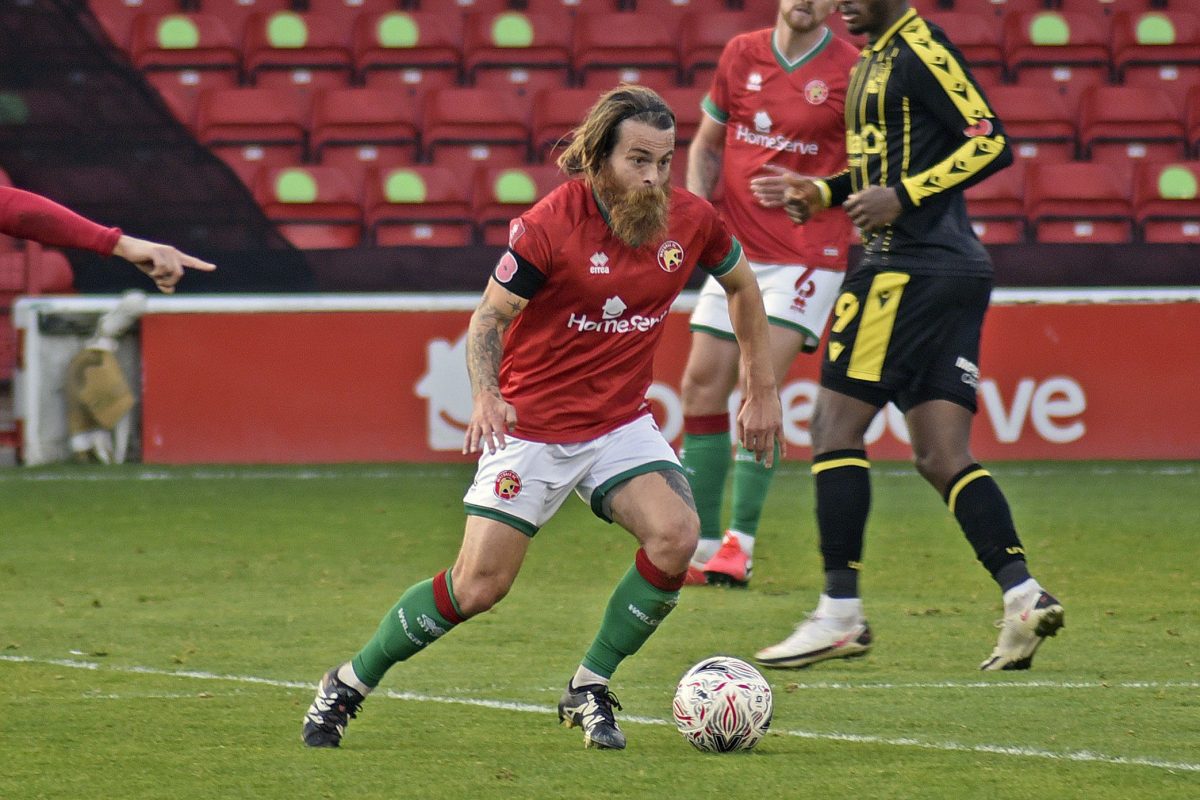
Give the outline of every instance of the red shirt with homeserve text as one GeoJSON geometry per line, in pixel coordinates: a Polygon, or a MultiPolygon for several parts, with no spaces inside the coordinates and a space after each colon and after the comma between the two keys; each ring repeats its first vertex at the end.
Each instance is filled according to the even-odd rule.
{"type": "Polygon", "coordinates": [[[828,209],[801,226],[791,222],[782,208],[766,209],[759,205],[750,192],[750,179],[767,173],[764,164],[774,164],[812,177],[824,177],[843,171],[847,165],[844,108],[850,72],[859,57],[857,47],[828,33],[811,51],[790,64],[775,46],[773,28],[737,35],[724,48],[712,84],[701,105],[708,115],[726,127],[722,170],[724,197],[722,213],[743,245],[749,261],[767,264],[795,264],[844,271],[853,227],[842,209],[828,209]]]}
{"type": "Polygon", "coordinates": [[[513,322],[506,336],[500,374],[501,395],[517,409],[517,437],[548,443],[575,443],[591,440],[651,411],[645,395],[652,381],[653,357],[670,307],[697,266],[718,277],[735,268],[742,250],[709,202],[677,187],[671,190],[667,235],[634,250],[614,235],[587,182],[575,178],[558,187],[510,225],[509,248],[493,271],[493,279],[530,301],[513,322]]]}
{"type": "Polygon", "coordinates": [[[122,233],[120,229],[101,226],[40,195],[10,187],[0,187],[0,234],[36,241],[49,246],[78,248],[93,251],[103,255],[110,255],[122,233]]]}

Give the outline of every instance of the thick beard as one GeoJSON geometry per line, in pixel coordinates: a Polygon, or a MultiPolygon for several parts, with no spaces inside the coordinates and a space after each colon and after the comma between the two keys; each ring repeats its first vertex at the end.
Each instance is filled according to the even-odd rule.
{"type": "Polygon", "coordinates": [[[656,239],[665,237],[670,207],[669,183],[665,187],[651,186],[626,191],[620,188],[606,167],[597,178],[595,182],[597,193],[607,209],[610,226],[616,236],[631,247],[638,248],[656,239]]]}

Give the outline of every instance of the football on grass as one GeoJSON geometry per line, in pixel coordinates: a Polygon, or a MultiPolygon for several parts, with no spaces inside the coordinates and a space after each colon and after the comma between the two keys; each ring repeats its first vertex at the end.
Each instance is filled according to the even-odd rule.
{"type": "Polygon", "coordinates": [[[745,661],[729,656],[713,656],[698,663],[686,672],[678,683],[673,703],[673,714],[678,730],[696,749],[707,752],[727,752],[752,749],[769,728],[773,713],[772,691],[769,684],[759,671],[745,661]]]}

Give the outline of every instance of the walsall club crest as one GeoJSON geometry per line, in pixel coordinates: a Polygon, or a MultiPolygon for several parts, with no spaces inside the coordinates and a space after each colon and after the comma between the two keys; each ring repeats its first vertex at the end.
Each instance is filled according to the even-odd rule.
{"type": "Polygon", "coordinates": [[[510,501],[516,498],[520,493],[522,489],[522,481],[518,474],[512,470],[502,470],[496,478],[494,485],[494,494],[499,498],[503,500],[510,501]]]}
{"type": "Polygon", "coordinates": [[[812,79],[804,86],[804,97],[810,104],[817,105],[824,103],[828,99],[830,91],[828,85],[823,81],[819,79],[812,79]]]}
{"type": "Polygon", "coordinates": [[[665,271],[669,273],[675,272],[682,266],[684,257],[684,251],[681,245],[674,240],[668,240],[661,245],[657,253],[657,260],[660,267],[665,271]]]}

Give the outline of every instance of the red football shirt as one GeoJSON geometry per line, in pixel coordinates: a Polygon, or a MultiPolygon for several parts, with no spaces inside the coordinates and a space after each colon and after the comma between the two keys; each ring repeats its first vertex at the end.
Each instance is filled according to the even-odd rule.
{"type": "Polygon", "coordinates": [[[110,255],[121,235],[120,229],[101,226],[40,195],[9,187],[0,187],[0,233],[58,247],[70,247],[94,251],[102,255],[110,255]]]}
{"type": "Polygon", "coordinates": [[[757,263],[790,264],[844,270],[853,227],[841,208],[824,211],[802,226],[793,224],[782,209],[763,209],[754,199],[748,186],[752,178],[766,173],[762,166],[771,163],[809,176],[822,177],[838,173],[846,167],[844,107],[850,71],[858,59],[858,48],[828,32],[813,50],[790,64],[775,46],[772,28],[738,35],[726,45],[702,108],[713,118],[726,126],[722,173],[725,197],[721,211],[742,243],[748,259],[757,263]]]}
{"type": "Polygon", "coordinates": [[[517,409],[517,436],[547,443],[574,443],[593,439],[651,411],[645,395],[651,383],[653,359],[667,312],[697,266],[718,277],[734,269],[742,250],[709,202],[677,187],[672,190],[667,235],[636,250],[615,237],[587,182],[576,178],[556,189],[511,224],[509,249],[492,274],[502,284],[520,284],[519,271],[532,268],[546,277],[507,332],[500,374],[501,395],[517,409]]]}

